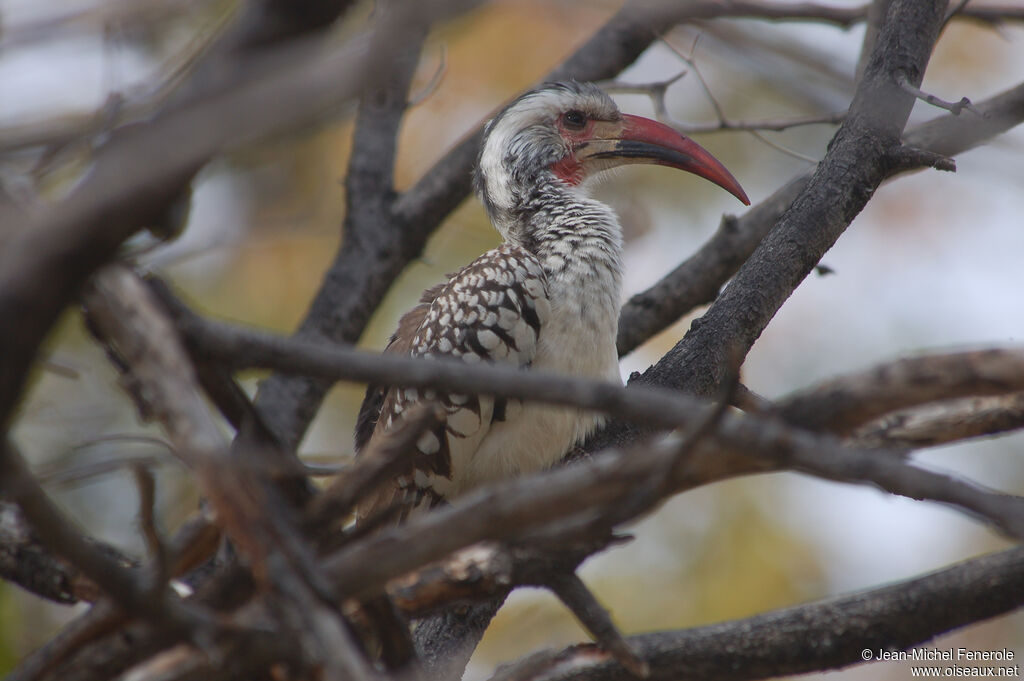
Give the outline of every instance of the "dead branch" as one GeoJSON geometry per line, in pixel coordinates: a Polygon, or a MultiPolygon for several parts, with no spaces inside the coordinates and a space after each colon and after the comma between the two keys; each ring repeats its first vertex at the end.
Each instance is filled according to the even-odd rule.
{"type": "MultiPolygon", "coordinates": [[[[795,178],[740,217],[725,216],[716,234],[695,253],[652,287],[633,296],[624,306],[620,317],[618,346],[620,355],[626,355],[645,341],[700,305],[713,302],[722,287],[750,256],[767,233],[805,187],[811,176],[811,172],[795,178]]],[[[903,137],[905,144],[950,157],[955,156],[1013,127],[1024,120],[1024,83],[975,105],[984,113],[982,118],[972,117],[968,119],[947,115],[911,128],[903,137]]]]}
{"type": "Polygon", "coordinates": [[[207,632],[208,618],[204,612],[184,605],[170,596],[170,592],[153,593],[143,583],[137,570],[122,564],[95,543],[87,540],[52,502],[31,475],[15,446],[8,440],[3,443],[0,453],[0,471],[4,495],[17,503],[33,530],[49,550],[61,556],[94,583],[124,611],[151,620],[174,637],[201,636],[207,632]]]}
{"type": "MultiPolygon", "coordinates": [[[[407,263],[409,223],[399,219],[395,209],[394,166],[399,128],[406,110],[411,82],[429,26],[427,22],[406,22],[379,33],[370,48],[381,72],[362,89],[353,136],[353,146],[345,179],[346,210],[341,247],[296,334],[299,339],[355,340],[348,327],[366,320],[379,303],[385,287],[376,296],[364,288],[376,283],[384,272],[394,269],[394,277],[407,263]]],[[[329,385],[308,377],[273,376],[261,384],[255,404],[276,436],[289,449],[294,449],[309,423],[329,385]]],[[[291,495],[301,502],[309,495],[295,490],[291,495]]],[[[385,12],[385,20],[395,13],[390,9],[385,12]]]]}
{"type": "Polygon", "coordinates": [[[621,665],[637,678],[647,678],[650,673],[649,665],[642,660],[615,626],[609,614],[576,573],[572,572],[557,576],[548,580],[546,585],[573,614],[592,636],[601,650],[610,654],[621,665]]]}
{"type": "MultiPolygon", "coordinates": [[[[810,671],[836,669],[863,662],[863,651],[900,650],[928,641],[938,634],[1011,611],[1024,603],[1024,549],[1016,548],[978,558],[920,577],[878,589],[758,615],[747,619],[694,628],[629,637],[629,642],[650,666],[652,680],[677,679],[683,669],[688,677],[711,681],[739,681],[800,674],[810,671]]],[[[607,655],[589,644],[558,651],[538,653],[498,672],[490,681],[631,681],[631,675],[607,655]]]]}
{"type": "MultiPolygon", "coordinates": [[[[165,207],[176,198],[183,184],[214,155],[269,134],[308,125],[334,113],[351,98],[365,78],[371,78],[379,66],[368,62],[370,36],[358,35],[338,46],[325,39],[300,39],[231,70],[232,80],[215,82],[213,90],[196,91],[183,102],[145,124],[121,129],[93,156],[91,170],[62,202],[13,226],[5,246],[4,268],[0,269],[0,320],[16,321],[22,332],[0,338],[0,354],[8,369],[0,374],[0,416],[5,423],[19,395],[29,366],[44,333],[87,276],[112,257],[117,247],[131,234],[159,220],[165,207]]],[[[398,24],[421,22],[425,11],[432,20],[461,10],[466,1],[450,0],[425,7],[414,5],[393,21],[398,24]]]]}
{"type": "MultiPolygon", "coordinates": [[[[380,355],[352,349],[304,342],[201,318],[181,306],[175,310],[177,325],[200,360],[229,363],[236,368],[269,368],[283,373],[308,374],[331,380],[347,380],[409,387],[442,389],[473,394],[489,394],[600,410],[615,416],[662,428],[683,426],[699,420],[704,404],[679,392],[644,386],[624,388],[603,382],[518,370],[501,366],[468,366],[464,364],[380,355]]],[[[805,391],[776,404],[771,412],[799,426],[842,434],[886,413],[925,402],[965,396],[1013,393],[1024,389],[1024,351],[1010,348],[995,348],[981,351],[926,356],[900,360],[805,391]]]]}
{"type": "MultiPolygon", "coordinates": [[[[744,355],[794,289],[812,270],[861,209],[886,174],[892,150],[899,148],[900,138],[915,99],[895,85],[895,74],[903,73],[919,84],[943,19],[941,7],[894,1],[852,102],[847,119],[836,134],[825,157],[779,222],[734,276],[731,283],[679,343],[638,379],[641,383],[676,386],[699,396],[715,394],[733,357],[744,355]]],[[[590,441],[593,447],[635,440],[639,433],[635,429],[615,425],[590,441]]]]}
{"type": "Polygon", "coordinates": [[[328,606],[339,602],[326,579],[320,573],[312,550],[303,542],[299,530],[292,524],[283,501],[275,497],[272,488],[245,466],[237,466],[228,454],[227,444],[202,402],[195,373],[173,327],[146,284],[125,267],[110,266],[97,276],[93,290],[86,295],[86,307],[95,327],[111,343],[141,386],[139,393],[147,399],[146,409],[161,422],[177,451],[181,452],[195,472],[199,484],[235,545],[251,564],[257,583],[268,590],[269,604],[288,639],[302,643],[292,659],[307,659],[306,664],[324,666],[327,679],[353,678],[366,681],[374,677],[337,610],[328,606]]]}
{"type": "Polygon", "coordinates": [[[906,447],[915,449],[928,446],[936,446],[974,438],[994,436],[1024,428],[1024,392],[990,397],[976,397],[947,401],[892,413],[856,428],[848,438],[850,442],[862,447],[906,447]]]}
{"type": "MultiPolygon", "coordinates": [[[[505,367],[466,367],[453,363],[394,357],[364,357],[357,351],[318,347],[286,339],[274,340],[245,330],[194,320],[183,325],[195,343],[214,349],[226,358],[272,361],[274,368],[336,376],[339,370],[359,374],[360,381],[418,387],[438,387],[464,393],[487,393],[601,409],[620,417],[634,418],[664,427],[679,425],[699,419],[700,403],[677,393],[620,388],[609,384],[521,372],[505,367]]],[[[930,487],[929,498],[954,504],[995,521],[1003,530],[1019,535],[1017,502],[993,502],[990,495],[927,471],[916,471],[908,479],[900,461],[873,454],[858,459],[853,452],[838,453],[827,461],[812,448],[806,456],[795,460],[779,454],[770,434],[764,441],[764,433],[772,433],[774,426],[753,416],[733,417],[737,424],[761,424],[745,431],[743,445],[733,439],[728,446],[753,452],[774,452],[781,457],[773,465],[791,466],[833,479],[867,481],[894,492],[920,499],[919,483],[930,487]]],[[[961,392],[936,394],[931,386],[932,399],[988,391],[1013,392],[1024,386],[1024,363],[1020,351],[1008,350],[940,356],[932,361],[937,371],[961,392]]],[[[864,400],[860,394],[852,402],[860,407],[869,403],[873,416],[906,405],[908,401],[864,400]]],[[[828,413],[829,403],[817,392],[803,402],[828,413]]],[[[793,408],[780,407],[783,414],[799,423],[814,423],[793,408]]],[[[715,441],[720,444],[732,435],[724,427],[716,433],[715,441]]],[[[929,362],[906,360],[902,366],[925,366],[929,362]]],[[[900,382],[907,386],[919,386],[912,375],[900,382]]],[[[886,376],[898,373],[887,367],[874,373],[886,376]]],[[[876,390],[887,394],[893,390],[891,382],[876,390]]]]}
{"type": "Polygon", "coordinates": [[[394,479],[413,467],[411,458],[416,440],[429,428],[439,422],[435,409],[425,405],[416,405],[404,419],[401,427],[383,437],[373,439],[372,444],[349,469],[345,471],[325,490],[314,497],[306,510],[306,527],[313,533],[330,523],[345,519],[353,513],[357,504],[375,493],[380,485],[394,479]]]}
{"type": "MultiPolygon", "coordinates": [[[[592,529],[607,510],[630,500],[635,489],[674,458],[678,446],[670,442],[623,452],[607,452],[567,467],[492,485],[464,497],[454,507],[442,508],[331,554],[324,567],[344,595],[358,598],[382,589],[387,581],[444,557],[449,553],[484,540],[514,540],[551,524],[553,518],[573,530],[592,529]]],[[[970,484],[908,465],[897,453],[874,450],[854,450],[840,446],[837,440],[791,429],[779,424],[759,424],[751,417],[725,414],[714,438],[709,438],[697,449],[713,448],[714,455],[698,456],[675,472],[671,493],[738,475],[789,468],[839,480],[874,485],[894,493],[951,504],[1018,537],[1024,536],[1024,499],[990,492],[970,484]]],[[[618,524],[631,518],[612,513],[610,522],[618,524]]],[[[634,515],[649,510],[635,507],[634,515]]]]}
{"type": "Polygon", "coordinates": [[[896,79],[901,88],[911,94],[916,98],[938,108],[944,109],[950,111],[953,115],[957,116],[965,109],[979,116],[983,115],[981,111],[972,104],[971,100],[966,97],[962,97],[958,102],[949,102],[929,93],[925,92],[911,83],[905,76],[901,75],[896,79]]]}
{"type": "Polygon", "coordinates": [[[881,365],[863,372],[833,379],[823,384],[800,392],[776,403],[776,412],[780,418],[808,429],[846,435],[858,427],[887,413],[932,402],[970,396],[1003,395],[1021,390],[1016,385],[1024,385],[1024,367],[1002,352],[981,350],[910,358],[881,365]]]}
{"type": "MultiPolygon", "coordinates": [[[[74,566],[58,556],[42,543],[16,504],[6,501],[0,501],[0,576],[39,596],[60,603],[70,604],[83,600],[91,602],[101,597],[102,593],[95,583],[74,566]]],[[[87,540],[94,544],[95,550],[105,555],[121,569],[128,569],[135,566],[135,562],[112,547],[87,540]]]]}

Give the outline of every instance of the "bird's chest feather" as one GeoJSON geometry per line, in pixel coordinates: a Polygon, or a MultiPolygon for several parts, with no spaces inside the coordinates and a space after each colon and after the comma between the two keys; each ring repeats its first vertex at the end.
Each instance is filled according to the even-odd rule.
{"type": "MultiPolygon", "coordinates": [[[[620,383],[617,352],[615,344],[619,306],[619,288],[617,272],[596,270],[589,264],[549,276],[548,287],[551,311],[539,335],[536,352],[531,367],[536,370],[620,383]]],[[[472,456],[464,460],[453,490],[455,494],[484,483],[546,468],[556,463],[575,445],[581,443],[602,421],[600,415],[579,410],[536,403],[521,403],[509,401],[502,421],[492,423],[489,432],[472,456]]]]}
{"type": "Polygon", "coordinates": [[[548,285],[551,314],[539,336],[536,356],[533,362],[533,368],[576,376],[618,381],[618,359],[615,345],[618,325],[620,286],[618,274],[606,266],[589,262],[574,264],[563,271],[550,276],[548,285]]]}

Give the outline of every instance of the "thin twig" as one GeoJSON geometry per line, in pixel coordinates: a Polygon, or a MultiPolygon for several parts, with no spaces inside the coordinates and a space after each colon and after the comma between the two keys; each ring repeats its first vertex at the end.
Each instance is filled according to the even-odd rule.
{"type": "Polygon", "coordinates": [[[49,499],[29,472],[13,443],[5,439],[0,447],[0,479],[5,494],[18,503],[32,527],[48,547],[65,558],[102,589],[126,612],[141,615],[178,636],[201,635],[206,632],[209,621],[206,615],[171,598],[166,590],[156,594],[143,587],[134,571],[113,559],[95,544],[88,541],[79,533],[49,499]]]}
{"type": "Polygon", "coordinates": [[[168,552],[157,525],[156,514],[156,483],[151,471],[143,465],[133,465],[132,471],[139,493],[139,505],[140,527],[147,548],[151,569],[149,588],[155,593],[160,593],[166,588],[169,577],[169,569],[168,552]]]}
{"type": "Polygon", "coordinates": [[[574,572],[558,574],[544,584],[576,617],[592,636],[599,647],[608,652],[630,673],[639,678],[647,678],[650,674],[650,667],[627,641],[615,625],[606,609],[602,606],[594,595],[574,572]]]}
{"type": "Polygon", "coordinates": [[[949,111],[954,115],[959,115],[962,110],[966,109],[979,116],[984,117],[984,113],[972,104],[972,102],[966,97],[961,98],[958,102],[949,102],[922,90],[910,82],[905,74],[900,74],[897,78],[897,82],[902,89],[911,94],[916,98],[938,108],[944,109],[949,111]]]}
{"type": "Polygon", "coordinates": [[[149,83],[134,92],[109,96],[96,111],[80,114],[70,114],[56,118],[27,122],[0,128],[0,156],[36,147],[47,147],[42,157],[31,173],[37,178],[49,170],[53,163],[69,145],[92,143],[93,139],[119,125],[146,117],[159,109],[177,90],[195,68],[209,48],[223,32],[231,15],[226,13],[212,26],[206,26],[206,30],[199,38],[191,40],[185,48],[158,69],[155,84],[149,83]]]}
{"type": "Polygon", "coordinates": [[[667,124],[686,134],[705,134],[730,131],[768,131],[775,132],[784,131],[792,128],[813,125],[837,125],[845,119],[845,112],[822,115],[798,116],[765,119],[735,120],[722,119],[709,123],[696,123],[679,121],[671,116],[665,103],[665,89],[685,75],[685,70],[670,79],[651,83],[635,84],[612,81],[602,82],[598,84],[608,92],[625,94],[642,94],[650,98],[658,120],[667,124]]]}
{"type": "MultiPolygon", "coordinates": [[[[746,124],[729,122],[724,111],[701,72],[693,56],[699,42],[700,34],[698,34],[691,48],[690,55],[685,55],[667,39],[663,38],[663,42],[674,53],[689,66],[697,78],[699,83],[714,111],[717,121],[714,130],[742,130],[747,132],[763,143],[774,149],[792,157],[816,164],[818,160],[799,153],[767,139],[759,132],[759,128],[746,124]]],[[[781,131],[798,123],[776,121],[773,129],[781,131]]],[[[684,131],[698,132],[688,126],[672,119],[668,123],[684,131]]],[[[812,123],[830,122],[834,116],[823,119],[811,119],[812,123]]]]}

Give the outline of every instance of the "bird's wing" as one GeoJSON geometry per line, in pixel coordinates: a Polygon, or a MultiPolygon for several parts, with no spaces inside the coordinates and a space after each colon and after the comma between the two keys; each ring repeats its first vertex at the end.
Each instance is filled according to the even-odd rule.
{"type": "MultiPolygon", "coordinates": [[[[403,317],[385,352],[427,357],[458,357],[468,362],[503,362],[526,368],[534,359],[541,330],[550,312],[546,277],[536,257],[519,247],[506,244],[483,255],[452,276],[446,283],[425,292],[422,303],[403,317]]],[[[361,509],[361,518],[390,504],[408,493],[416,494],[414,501],[443,499],[450,492],[461,468],[469,461],[494,422],[505,419],[509,402],[488,396],[465,395],[410,388],[369,387],[356,426],[356,452],[366,449],[372,438],[399,426],[403,414],[418,402],[436,402],[443,410],[443,419],[419,438],[412,469],[361,509]]]]}

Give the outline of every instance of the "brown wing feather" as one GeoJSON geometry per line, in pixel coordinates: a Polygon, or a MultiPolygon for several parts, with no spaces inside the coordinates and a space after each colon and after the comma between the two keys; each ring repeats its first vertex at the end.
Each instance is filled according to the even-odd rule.
{"type": "MultiPolygon", "coordinates": [[[[506,244],[485,254],[452,276],[446,283],[426,291],[419,305],[400,319],[399,328],[384,352],[424,356],[458,356],[468,361],[507,362],[523,367],[530,364],[548,307],[545,274],[533,255],[520,248],[506,244]]],[[[415,459],[412,470],[359,510],[362,518],[409,493],[417,503],[425,497],[436,503],[453,477],[455,461],[472,455],[493,421],[503,419],[505,403],[486,397],[420,391],[411,388],[393,389],[370,387],[360,412],[356,433],[357,452],[363,450],[375,435],[398,426],[403,412],[417,402],[428,400],[441,404],[447,416],[437,427],[423,434],[417,444],[420,453],[415,459]]]]}
{"type": "MultiPolygon", "coordinates": [[[[369,442],[374,432],[385,401],[385,397],[390,390],[390,386],[369,385],[358,413],[355,432],[355,450],[358,455],[369,442]]],[[[429,300],[421,300],[421,303],[408,312],[400,319],[397,331],[391,337],[383,352],[385,354],[410,355],[411,341],[429,309],[429,300]]]]}

